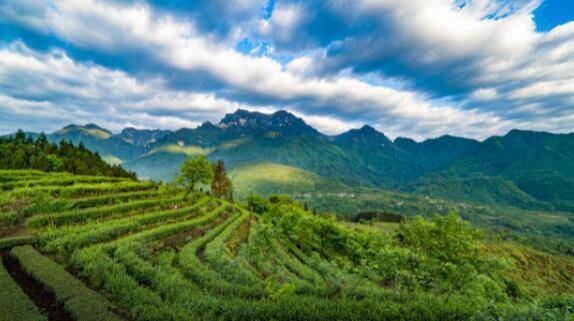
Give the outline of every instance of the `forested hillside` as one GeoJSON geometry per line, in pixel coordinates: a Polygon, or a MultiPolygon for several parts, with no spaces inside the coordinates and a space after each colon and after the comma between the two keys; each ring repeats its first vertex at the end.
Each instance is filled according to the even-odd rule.
{"type": "Polygon", "coordinates": [[[67,172],[75,174],[111,176],[135,178],[135,173],[129,172],[118,166],[114,165],[110,165],[102,160],[98,155],[85,148],[83,144],[76,146],[65,141],[55,144],[48,142],[47,137],[43,134],[38,135],[36,139],[28,136],[22,131],[18,131],[15,135],[6,137],[0,137],[0,169],[34,169],[52,172],[67,172]]]}
{"type": "Polygon", "coordinates": [[[463,154],[441,171],[429,174],[417,180],[413,185],[416,191],[427,195],[465,200],[484,201],[484,196],[489,204],[504,204],[527,208],[554,208],[562,210],[574,211],[574,134],[554,134],[539,132],[513,130],[504,136],[489,138],[470,151],[463,154]],[[467,185],[466,189],[472,190],[478,181],[488,182],[492,187],[477,193],[467,192],[461,195],[461,185],[467,185]],[[508,197],[504,193],[515,199],[507,199],[496,202],[495,197],[508,197]]]}

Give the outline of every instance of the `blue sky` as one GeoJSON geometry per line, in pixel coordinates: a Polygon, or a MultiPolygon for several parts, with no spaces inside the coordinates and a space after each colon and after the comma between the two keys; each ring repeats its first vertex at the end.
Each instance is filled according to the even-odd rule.
{"type": "Polygon", "coordinates": [[[96,123],[115,131],[127,126],[173,129],[196,126],[206,120],[216,122],[225,114],[239,108],[268,112],[283,109],[293,112],[325,133],[334,134],[368,123],[391,137],[407,136],[419,139],[447,134],[479,138],[505,133],[512,128],[565,132],[574,132],[574,4],[571,0],[366,0],[312,1],[276,0],[147,1],[45,0],[5,0],[0,3],[0,135],[19,129],[50,132],[69,123],[96,123]]]}

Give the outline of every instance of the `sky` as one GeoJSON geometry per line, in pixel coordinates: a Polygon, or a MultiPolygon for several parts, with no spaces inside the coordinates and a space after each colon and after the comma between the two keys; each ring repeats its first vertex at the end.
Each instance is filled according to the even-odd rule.
{"type": "Polygon", "coordinates": [[[574,131],[574,0],[309,0],[158,0],[154,1],[104,0],[1,0],[0,5],[0,135],[19,129],[50,132],[70,123],[95,123],[116,132],[126,127],[173,129],[195,127],[205,121],[218,122],[224,115],[239,108],[264,112],[286,109],[324,133],[334,135],[367,123],[391,137],[403,136],[421,139],[447,134],[482,139],[492,135],[502,135],[514,128],[564,133],[574,131]]]}

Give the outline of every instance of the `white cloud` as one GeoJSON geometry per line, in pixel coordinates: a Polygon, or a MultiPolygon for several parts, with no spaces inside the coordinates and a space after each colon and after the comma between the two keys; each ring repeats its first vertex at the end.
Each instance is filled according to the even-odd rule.
{"type": "Polygon", "coordinates": [[[290,43],[297,36],[297,30],[302,22],[306,19],[303,6],[299,3],[289,3],[287,4],[277,3],[274,9],[272,18],[267,20],[260,20],[258,31],[261,35],[268,36],[273,36],[275,41],[290,43]]]}
{"type": "MultiPolygon", "coordinates": [[[[152,117],[165,117],[157,126],[203,117],[211,120],[236,107],[249,108],[288,107],[304,115],[311,122],[331,133],[344,130],[361,122],[368,122],[396,134],[423,136],[449,133],[482,137],[500,132],[518,124],[518,120],[506,118],[509,114],[498,109],[508,102],[515,107],[526,99],[572,99],[574,25],[561,26],[548,33],[536,33],[531,13],[538,1],[502,2],[490,0],[468,1],[462,9],[449,0],[373,0],[329,2],[320,8],[329,9],[348,25],[363,21],[375,22],[373,29],[362,35],[349,34],[347,38],[333,40],[331,46],[339,46],[344,55],[326,55],[327,47],[305,54],[285,65],[268,56],[258,57],[242,55],[226,43],[201,32],[196,21],[179,19],[167,14],[159,14],[146,4],[124,5],[98,1],[80,1],[62,0],[40,10],[37,2],[7,2],[0,6],[0,14],[8,20],[56,37],[79,48],[118,57],[135,55],[147,78],[99,66],[79,63],[59,51],[43,54],[11,48],[0,51],[0,81],[7,85],[2,94],[45,100],[51,95],[80,110],[103,108],[103,113],[112,109],[119,114],[140,113],[143,121],[152,123],[152,117]],[[384,87],[362,81],[346,71],[351,66],[384,63],[385,59],[399,65],[407,78],[412,71],[423,78],[427,74],[447,82],[436,86],[456,88],[459,102],[485,103],[470,106],[472,110],[434,100],[416,91],[384,87]],[[184,78],[205,75],[214,79],[216,88],[168,88],[171,73],[181,73],[184,78]],[[320,68],[333,68],[334,73],[321,77],[311,71],[320,68]]],[[[280,3],[269,21],[262,21],[257,30],[281,42],[296,41],[298,28],[302,28],[313,18],[303,4],[280,3]]],[[[525,108],[519,112],[526,118],[538,115],[525,108]]]]}
{"type": "MultiPolygon", "coordinates": [[[[223,99],[217,98],[212,94],[200,94],[168,89],[160,79],[140,81],[121,71],[113,70],[96,65],[77,63],[61,51],[42,53],[30,49],[21,43],[15,43],[0,50],[0,118],[17,118],[31,124],[43,123],[50,124],[46,129],[53,130],[57,127],[72,122],[96,122],[116,130],[128,124],[149,127],[155,127],[175,129],[185,126],[194,126],[206,120],[217,120],[223,113],[231,111],[239,105],[223,99]]],[[[2,132],[11,132],[18,126],[17,121],[3,129],[2,132]]],[[[25,128],[29,130],[38,130],[43,128],[25,128]]]]}
{"type": "MultiPolygon", "coordinates": [[[[301,74],[327,74],[335,76],[350,69],[357,73],[378,72],[410,82],[416,89],[444,98],[452,97],[458,102],[459,108],[471,108],[486,115],[491,114],[518,125],[518,120],[545,122],[544,118],[557,113],[573,112],[574,58],[574,21],[558,26],[548,32],[537,32],[532,13],[540,4],[539,0],[518,0],[510,1],[488,0],[461,1],[443,0],[367,0],[351,1],[343,0],[334,2],[322,1],[308,3],[303,14],[313,21],[335,17],[339,27],[346,30],[342,33],[317,31],[309,36],[309,24],[291,32],[307,40],[315,53],[293,61],[288,67],[301,74]],[[520,108],[536,102],[536,109],[520,108]]],[[[291,46],[296,49],[302,45],[296,40],[291,46]]],[[[467,126],[474,126],[466,121],[467,126]]],[[[569,130],[574,130],[572,123],[569,130]]]]}
{"type": "Polygon", "coordinates": [[[497,93],[496,89],[490,88],[482,88],[475,90],[471,95],[471,97],[474,101],[479,102],[484,102],[491,101],[497,98],[498,93],[497,93]]]}

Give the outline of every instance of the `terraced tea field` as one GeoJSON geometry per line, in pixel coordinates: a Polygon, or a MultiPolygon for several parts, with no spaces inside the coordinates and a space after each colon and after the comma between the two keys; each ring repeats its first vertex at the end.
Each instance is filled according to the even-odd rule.
{"type": "MultiPolygon", "coordinates": [[[[0,176],[3,212],[0,217],[3,229],[0,245],[3,252],[3,261],[10,273],[0,270],[6,293],[2,316],[12,320],[38,320],[55,313],[74,320],[115,320],[123,318],[141,320],[189,320],[199,317],[266,319],[266,313],[277,309],[268,298],[271,286],[280,288],[282,284],[294,284],[298,292],[312,300],[326,296],[325,276],[304,262],[314,262],[290,244],[269,237],[268,225],[261,224],[258,216],[227,202],[206,195],[185,193],[181,190],[150,183],[103,177],[87,177],[29,171],[1,171],[0,176]],[[34,306],[44,299],[30,289],[19,287],[31,285],[51,293],[57,304],[51,307],[34,306]],[[11,279],[10,274],[30,279],[26,282],[11,279]],[[83,280],[91,288],[101,292],[103,296],[85,286],[83,280]],[[24,293],[32,297],[32,302],[24,293]]],[[[291,315],[305,311],[276,311],[291,315]]]]}
{"type": "Polygon", "coordinates": [[[360,249],[370,232],[350,236],[346,227],[302,213],[257,214],[232,203],[197,192],[191,193],[175,187],[120,178],[78,176],[35,171],[0,171],[0,207],[0,250],[2,257],[0,268],[0,320],[72,320],[81,321],[148,320],[462,320],[474,315],[473,303],[424,293],[408,296],[373,266],[361,263],[360,249]],[[339,235],[330,240],[324,235],[339,235]],[[331,234],[322,233],[331,228],[331,234]]]}

